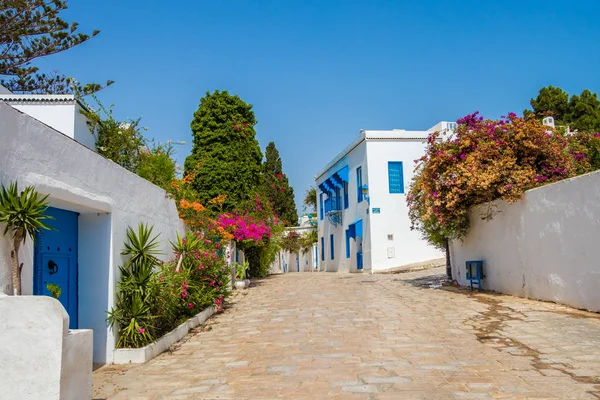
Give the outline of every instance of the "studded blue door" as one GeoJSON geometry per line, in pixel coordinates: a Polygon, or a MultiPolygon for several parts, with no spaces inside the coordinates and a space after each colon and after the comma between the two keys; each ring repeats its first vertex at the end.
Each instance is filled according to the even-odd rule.
{"type": "Polygon", "coordinates": [[[69,315],[70,320],[69,329],[75,329],[78,325],[78,266],[77,262],[78,226],[78,213],[50,207],[45,213],[55,219],[47,220],[49,225],[56,230],[51,231],[45,230],[38,234],[36,242],[34,258],[34,294],[51,296],[51,292],[47,288],[47,284],[57,284],[63,292],[58,299],[62,304],[69,315]]]}

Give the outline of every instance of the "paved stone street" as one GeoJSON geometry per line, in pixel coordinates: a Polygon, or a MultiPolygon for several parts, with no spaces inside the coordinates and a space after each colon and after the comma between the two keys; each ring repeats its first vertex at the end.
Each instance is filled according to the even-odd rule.
{"type": "Polygon", "coordinates": [[[205,326],[174,349],[141,366],[105,366],[94,373],[94,399],[103,399],[313,399],[599,399],[600,392],[600,316],[552,304],[493,294],[475,294],[440,286],[442,269],[391,275],[299,273],[274,276],[257,282],[247,291],[234,297],[230,308],[209,320],[205,326]]]}

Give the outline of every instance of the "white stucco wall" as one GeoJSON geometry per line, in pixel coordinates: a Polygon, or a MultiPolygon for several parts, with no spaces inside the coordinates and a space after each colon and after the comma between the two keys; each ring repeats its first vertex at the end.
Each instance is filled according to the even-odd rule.
{"type": "Polygon", "coordinates": [[[465,262],[471,260],[483,260],[485,277],[483,284],[484,288],[523,297],[557,302],[592,311],[600,311],[600,171],[528,191],[520,201],[512,205],[499,201],[493,203],[495,212],[491,220],[482,220],[481,216],[487,213],[488,205],[476,207],[470,213],[471,228],[463,242],[454,242],[451,246],[451,259],[454,279],[463,285],[469,284],[465,277],[465,262]]]}
{"type": "Polygon", "coordinates": [[[91,399],[92,389],[92,332],[88,330],[68,330],[69,318],[63,307],[57,300],[43,296],[5,296],[0,294],[0,364],[0,399],[36,400],[40,399],[57,400],[68,400],[91,399]]]}
{"type": "MultiPolygon", "coordinates": [[[[356,171],[358,167],[362,168],[363,185],[368,184],[368,170],[366,148],[366,144],[364,140],[364,134],[361,133],[358,139],[344,150],[345,155],[329,167],[328,171],[316,179],[317,193],[317,205],[319,258],[318,263],[320,271],[335,272],[356,272],[356,241],[351,238],[350,258],[346,258],[346,245],[345,232],[349,225],[361,220],[363,221],[363,269],[369,272],[371,268],[371,252],[370,241],[364,239],[369,234],[368,209],[368,203],[366,199],[357,203],[357,180],[356,171]],[[321,192],[317,186],[346,165],[349,170],[348,194],[349,202],[348,208],[342,210],[342,222],[335,227],[329,222],[326,215],[320,220],[321,206],[319,197],[321,192]],[[330,235],[334,234],[334,260],[331,259],[330,235]],[[321,238],[324,238],[324,249],[321,249],[321,238]],[[324,258],[320,255],[322,250],[324,258]]],[[[324,195],[324,199],[328,198],[324,195]]]]}
{"type": "MultiPolygon", "coordinates": [[[[94,329],[94,363],[111,363],[115,339],[114,335],[105,322],[106,311],[114,305],[115,284],[118,280],[118,266],[122,264],[120,253],[126,237],[126,227],[131,226],[136,227],[141,222],[153,225],[155,233],[160,233],[161,247],[165,259],[170,255],[171,249],[168,241],[174,239],[177,232],[183,232],[184,228],[173,200],[167,198],[163,190],[92,151],[74,140],[54,130],[0,101],[0,182],[4,184],[17,180],[21,188],[32,184],[39,192],[50,195],[49,202],[52,206],[80,213],[79,222],[79,328],[94,329]]],[[[10,246],[7,238],[0,238],[0,289],[7,292],[10,285],[10,246]]],[[[22,252],[20,261],[24,262],[23,277],[23,294],[32,294],[33,248],[30,240],[22,252]]]]}
{"type": "Polygon", "coordinates": [[[440,251],[423,240],[418,231],[411,231],[406,198],[414,173],[414,161],[422,156],[425,152],[426,142],[421,140],[403,140],[399,141],[379,140],[367,140],[368,173],[370,204],[370,230],[372,261],[374,271],[387,269],[444,257],[440,251]],[[399,162],[403,163],[404,194],[389,194],[388,162],[399,162]],[[377,214],[372,213],[373,208],[379,208],[381,213],[377,214]],[[392,235],[393,239],[389,240],[387,235],[392,235]]]}
{"type": "MultiPolygon", "coordinates": [[[[346,258],[346,247],[345,232],[349,225],[359,220],[363,221],[363,234],[362,243],[364,271],[373,272],[444,257],[440,251],[422,240],[418,232],[410,230],[410,223],[406,201],[406,194],[413,176],[414,161],[424,155],[426,144],[424,139],[410,139],[414,137],[426,137],[428,133],[424,131],[413,132],[399,130],[395,131],[363,131],[357,140],[353,142],[331,163],[327,165],[325,172],[316,179],[316,187],[342,167],[349,166],[349,208],[342,210],[342,223],[335,227],[328,222],[326,217],[319,221],[319,250],[321,246],[321,237],[325,238],[324,261],[319,257],[319,270],[356,272],[356,255],[358,243],[354,240],[350,240],[350,257],[346,258]],[[389,194],[388,165],[389,161],[401,161],[403,165],[404,194],[389,194]],[[362,184],[368,186],[368,200],[357,203],[357,185],[356,168],[362,166],[362,184]],[[330,234],[334,233],[334,260],[331,259],[330,234]],[[380,213],[373,215],[372,208],[379,208],[380,213]],[[393,239],[389,240],[387,235],[392,235],[393,239]]],[[[318,214],[321,205],[318,198],[318,214]]],[[[317,197],[321,192],[317,189],[317,197]]]]}
{"type": "Polygon", "coordinates": [[[81,113],[82,108],[75,100],[73,95],[4,95],[0,94],[0,102],[4,99],[10,99],[10,105],[15,108],[27,114],[66,135],[76,140],[91,149],[96,149],[95,143],[96,139],[90,130],[87,124],[87,120],[81,113]],[[49,101],[42,101],[46,98],[49,101]]]}

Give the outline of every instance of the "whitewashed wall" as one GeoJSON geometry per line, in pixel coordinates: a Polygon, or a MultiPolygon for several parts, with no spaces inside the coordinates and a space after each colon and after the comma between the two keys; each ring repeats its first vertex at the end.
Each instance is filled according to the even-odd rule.
{"type": "Polygon", "coordinates": [[[464,285],[469,284],[465,277],[465,262],[469,260],[484,260],[485,277],[483,288],[523,297],[557,302],[592,311],[600,311],[600,171],[549,185],[526,192],[522,200],[512,205],[499,201],[493,203],[496,212],[491,220],[482,220],[481,215],[487,214],[488,206],[479,206],[470,212],[471,229],[463,242],[454,242],[451,246],[451,258],[454,278],[464,285]]]}
{"type": "MultiPolygon", "coordinates": [[[[342,211],[343,220],[341,224],[335,227],[328,223],[326,218],[319,221],[319,251],[321,246],[321,237],[325,238],[324,261],[319,256],[319,270],[356,272],[357,243],[354,239],[350,240],[350,258],[346,257],[345,231],[349,225],[359,220],[363,221],[363,234],[362,243],[364,271],[374,272],[440,258],[444,255],[437,249],[427,244],[416,231],[411,231],[406,202],[406,194],[413,176],[414,160],[419,158],[425,153],[425,140],[411,139],[398,139],[402,137],[426,137],[427,132],[387,131],[363,131],[357,140],[350,144],[341,154],[347,154],[333,164],[327,166],[328,170],[316,179],[317,186],[339,169],[347,165],[349,169],[349,208],[342,211]],[[403,161],[404,194],[389,194],[388,161],[403,161]],[[362,166],[363,185],[367,185],[369,190],[369,201],[357,202],[356,168],[362,166]],[[334,234],[334,260],[331,260],[330,234],[334,234]],[[380,214],[372,214],[372,208],[380,208],[380,214]],[[391,241],[387,235],[392,235],[391,241]]],[[[320,201],[317,210],[320,214],[320,201]]]]}
{"type": "MultiPolygon", "coordinates": [[[[112,162],[100,156],[76,141],[54,130],[0,101],[0,182],[4,184],[17,180],[21,189],[32,184],[39,192],[50,195],[49,201],[52,206],[80,213],[79,222],[79,328],[94,329],[94,363],[111,363],[115,339],[114,335],[105,322],[106,313],[114,304],[115,284],[118,280],[118,266],[122,264],[120,253],[126,237],[126,228],[143,222],[153,226],[155,233],[160,233],[161,247],[165,260],[170,254],[169,240],[173,240],[177,232],[183,232],[184,228],[173,200],[167,198],[163,190],[112,162]]],[[[29,241],[20,254],[20,261],[24,262],[23,277],[23,294],[31,294],[33,289],[33,244],[29,241]]],[[[0,290],[7,291],[10,285],[10,246],[7,238],[0,238],[0,290]]]]}
{"type": "Polygon", "coordinates": [[[356,242],[352,238],[350,250],[351,258],[346,258],[346,245],[345,232],[349,225],[361,220],[363,221],[363,264],[365,271],[371,271],[371,253],[370,240],[364,240],[369,233],[368,212],[367,200],[357,203],[357,183],[356,170],[358,166],[362,167],[363,184],[368,184],[368,168],[366,154],[366,146],[363,132],[359,137],[349,145],[343,153],[348,153],[329,167],[328,171],[316,179],[317,195],[318,238],[319,254],[318,264],[320,271],[335,272],[356,272],[356,242]],[[349,172],[348,190],[349,194],[349,207],[342,210],[342,222],[336,226],[329,223],[325,214],[322,221],[320,217],[321,210],[319,185],[333,174],[344,166],[348,166],[349,172]],[[331,259],[330,234],[334,234],[334,260],[331,259]],[[321,248],[321,238],[324,238],[324,249],[321,248]]]}
{"type": "Polygon", "coordinates": [[[42,296],[6,296],[0,294],[0,355],[0,399],[36,400],[40,399],[57,400],[69,400],[92,399],[92,330],[68,330],[69,318],[62,305],[54,298],[42,296]]]}
{"type": "Polygon", "coordinates": [[[5,95],[0,94],[0,102],[4,99],[11,99],[10,104],[13,107],[27,114],[66,135],[76,140],[91,149],[96,149],[95,143],[96,138],[90,131],[85,118],[81,113],[82,108],[72,95],[17,95],[13,94],[5,95]]]}
{"type": "Polygon", "coordinates": [[[426,143],[422,140],[407,140],[394,141],[384,140],[367,140],[368,179],[371,213],[369,217],[370,221],[371,256],[374,271],[383,270],[431,260],[443,257],[442,253],[422,239],[420,233],[416,231],[411,231],[406,198],[414,172],[414,161],[424,155],[426,143]],[[403,163],[404,194],[389,194],[388,163],[390,161],[395,162],[399,161],[403,163]],[[372,208],[380,208],[380,214],[372,214],[372,208]],[[392,235],[393,239],[388,239],[388,235],[392,235]]]}

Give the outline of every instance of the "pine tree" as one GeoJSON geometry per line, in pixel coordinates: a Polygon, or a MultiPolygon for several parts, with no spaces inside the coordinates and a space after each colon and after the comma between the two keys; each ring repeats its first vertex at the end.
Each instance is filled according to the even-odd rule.
{"type": "Polygon", "coordinates": [[[192,186],[198,193],[200,202],[208,207],[208,201],[220,195],[228,196],[222,206],[225,211],[231,210],[241,202],[248,199],[259,187],[261,170],[262,154],[255,136],[254,126],[257,122],[251,105],[246,103],[238,95],[231,95],[226,91],[217,90],[212,93],[208,92],[203,97],[191,123],[193,135],[193,146],[191,154],[185,160],[185,175],[192,177],[192,186]]]}
{"type": "MultiPolygon", "coordinates": [[[[67,0],[2,0],[0,4],[0,83],[14,93],[73,93],[75,87],[82,94],[88,94],[100,90],[103,86],[95,84],[80,85],[65,76],[54,73],[39,73],[37,67],[31,64],[37,59],[64,51],[83,43],[97,35],[99,31],[93,31],[90,35],[77,32],[78,26],[76,22],[69,24],[61,18],[61,12],[67,9],[67,0]]],[[[114,81],[108,81],[105,86],[111,85],[114,81]]]]}
{"type": "Polygon", "coordinates": [[[289,182],[287,177],[283,172],[281,158],[278,151],[275,146],[274,142],[270,142],[267,147],[265,153],[265,162],[263,166],[264,191],[271,202],[275,211],[283,222],[289,226],[293,226],[297,224],[298,218],[294,197],[294,193],[293,188],[289,186],[289,182]]]}

